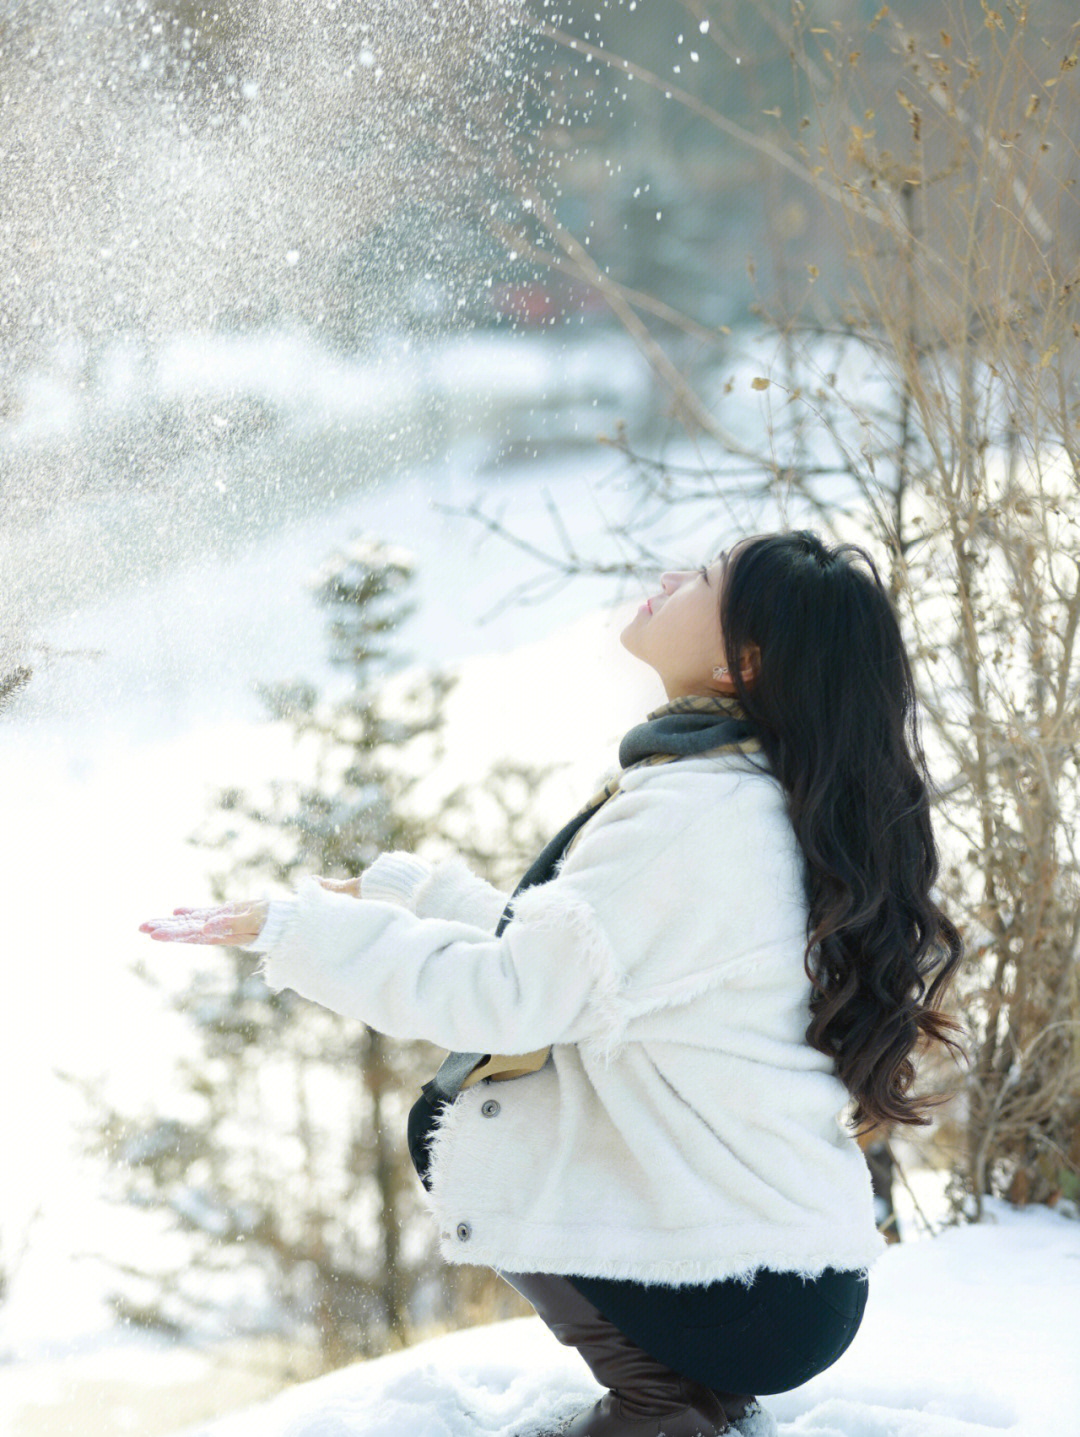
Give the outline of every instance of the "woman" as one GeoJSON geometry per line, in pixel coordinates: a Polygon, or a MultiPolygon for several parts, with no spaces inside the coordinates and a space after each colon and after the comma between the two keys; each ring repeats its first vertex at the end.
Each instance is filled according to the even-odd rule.
{"type": "Polygon", "coordinates": [[[938,868],[907,658],[893,608],[866,551],[799,531],[751,536],[699,571],[669,572],[620,636],[624,646],[658,672],[669,700],[622,739],[619,773],[558,833],[511,896],[492,888],[455,857],[432,868],[408,854],[382,854],[357,883],[305,878],[295,898],[184,910],[141,926],[154,938],[239,945],[265,952],[263,978],[400,1039],[424,1038],[448,1048],[456,1083],[426,1087],[414,1156],[447,1260],[489,1264],[525,1296],[560,1341],[576,1347],[608,1393],[574,1420],[565,1437],[688,1437],[776,1430],[755,1396],[790,1390],[833,1364],[855,1336],[867,1301],[869,1269],[886,1245],[876,1229],[869,1170],[842,1112],[853,1098],[852,1123],[926,1123],[926,1100],[907,1097],[919,1035],[948,1044],[956,1023],[935,1010],[962,955],[960,935],[929,895],[938,868]],[[909,714],[916,762],[904,735],[909,714]]]}

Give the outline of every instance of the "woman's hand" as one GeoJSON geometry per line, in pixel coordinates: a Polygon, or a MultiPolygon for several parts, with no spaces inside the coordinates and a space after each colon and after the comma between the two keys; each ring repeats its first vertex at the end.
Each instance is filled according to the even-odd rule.
{"type": "Polygon", "coordinates": [[[148,920],[139,926],[139,931],[147,932],[153,939],[164,941],[225,945],[243,943],[255,938],[267,920],[268,900],[255,900],[231,903],[211,908],[176,908],[170,918],[148,920]]]}
{"type": "MultiPolygon", "coordinates": [[[[147,932],[152,938],[163,941],[226,945],[246,942],[256,937],[266,920],[268,908],[267,899],[234,903],[208,908],[175,908],[171,917],[149,920],[139,926],[139,931],[147,932]]],[[[326,889],[360,898],[360,878],[340,879],[317,877],[316,881],[326,889]]]]}

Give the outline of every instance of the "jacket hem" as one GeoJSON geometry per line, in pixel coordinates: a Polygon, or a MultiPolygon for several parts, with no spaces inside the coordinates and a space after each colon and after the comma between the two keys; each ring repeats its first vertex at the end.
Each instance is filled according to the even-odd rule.
{"type": "MultiPolygon", "coordinates": [[[[808,1280],[818,1277],[827,1267],[866,1276],[887,1245],[883,1238],[868,1247],[817,1249],[813,1258],[806,1254],[818,1234],[793,1233],[789,1243],[778,1243],[775,1229],[754,1239],[745,1235],[733,1241],[731,1229],[702,1231],[696,1243],[704,1250],[723,1255],[706,1258],[657,1257],[643,1260],[642,1253],[657,1246],[656,1231],[640,1231],[632,1248],[606,1256],[598,1255],[594,1244],[582,1249],[568,1243],[565,1228],[551,1227],[533,1228],[523,1243],[522,1224],[516,1223],[506,1232],[477,1233],[483,1219],[471,1222],[469,1238],[462,1240],[453,1227],[439,1231],[439,1251],[451,1265],[472,1264],[510,1272],[545,1272],[560,1275],[626,1280],[657,1286],[707,1285],[719,1281],[737,1281],[749,1287],[757,1270],[791,1273],[808,1280]]],[[[687,1233],[678,1234],[685,1243],[687,1233]]]]}
{"type": "Polygon", "coordinates": [[[829,1219],[794,1226],[744,1220],[665,1231],[659,1228],[578,1226],[530,1221],[501,1210],[483,1211],[446,1193],[447,1164],[451,1162],[458,1127],[471,1122],[472,1110],[484,1101],[485,1084],[479,1084],[445,1107],[434,1122],[428,1139],[430,1190],[422,1189],[422,1199],[438,1228],[440,1253],[450,1264],[474,1264],[512,1272],[538,1271],[571,1276],[623,1279],[669,1286],[705,1284],[731,1279],[749,1284],[758,1268],[795,1273],[809,1280],[828,1267],[866,1274],[889,1245],[868,1217],[845,1208],[829,1219]],[[619,1247],[604,1254],[600,1249],[604,1238],[619,1247]],[[709,1256],[686,1257],[688,1248],[709,1256]]]}

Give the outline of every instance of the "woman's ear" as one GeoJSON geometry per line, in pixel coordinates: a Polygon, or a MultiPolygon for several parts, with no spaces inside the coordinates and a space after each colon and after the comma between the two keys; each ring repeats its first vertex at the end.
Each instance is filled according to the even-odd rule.
{"type": "Polygon", "coordinates": [[[745,683],[751,683],[756,677],[760,667],[760,649],[758,645],[752,644],[744,648],[741,669],[741,675],[745,683]]]}

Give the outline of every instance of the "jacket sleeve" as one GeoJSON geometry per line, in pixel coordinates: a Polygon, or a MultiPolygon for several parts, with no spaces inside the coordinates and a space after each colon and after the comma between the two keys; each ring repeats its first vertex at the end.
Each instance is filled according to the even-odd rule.
{"type": "Polygon", "coordinates": [[[512,895],[498,888],[475,873],[462,858],[456,855],[434,865],[428,877],[419,884],[413,896],[412,909],[418,916],[450,918],[470,923],[494,934],[512,895]]]}
{"type": "Polygon", "coordinates": [[[469,923],[493,933],[500,921],[511,896],[475,874],[465,861],[455,854],[433,865],[406,852],[395,850],[380,854],[361,877],[360,891],[362,898],[397,902],[421,917],[449,918],[469,923]]]}
{"type": "Polygon", "coordinates": [[[590,818],[549,881],[523,890],[511,900],[511,920],[497,938],[486,914],[484,926],[447,917],[420,916],[395,903],[357,898],[325,889],[312,878],[303,880],[276,944],[267,950],[261,976],[275,992],[288,986],[301,996],[402,1040],[423,1039],[457,1052],[531,1053],[553,1044],[586,1043],[603,1060],[616,1051],[634,1014],[662,1002],[689,1001],[702,987],[755,970],[763,945],[774,942],[775,912],[787,906],[788,856],[775,842],[783,831],[761,826],[761,786],[739,787],[726,775],[706,792],[660,770],[630,791],[620,791],[590,818]]]}
{"type": "Polygon", "coordinates": [[[288,987],[305,998],[401,1040],[424,1039],[451,1050],[470,1052],[531,1053],[551,1044],[593,1041],[601,1053],[610,1053],[626,1025],[624,997],[632,955],[615,949],[597,912],[597,905],[619,901],[619,894],[649,855],[621,823],[617,797],[589,821],[570,855],[574,873],[522,890],[512,901],[512,918],[498,938],[490,920],[503,895],[492,889],[483,926],[452,918],[419,916],[396,903],[357,898],[325,889],[312,878],[302,879],[275,946],[267,952],[259,971],[272,991],[288,987]]]}
{"type": "Polygon", "coordinates": [[[561,894],[554,883],[526,890],[517,899],[513,920],[498,939],[482,928],[451,919],[420,918],[397,904],[331,892],[307,877],[298,887],[296,899],[276,946],[266,954],[259,972],[273,992],[288,986],[301,996],[399,1039],[425,1039],[453,1051],[530,1052],[557,1042],[574,1042],[596,1035],[620,988],[620,964],[589,906],[572,894],[561,894]]]}

